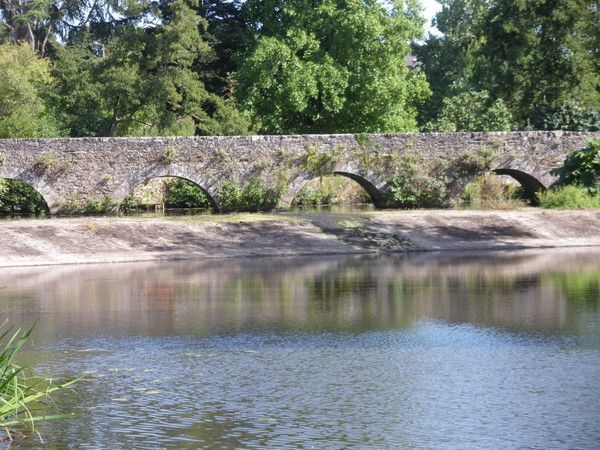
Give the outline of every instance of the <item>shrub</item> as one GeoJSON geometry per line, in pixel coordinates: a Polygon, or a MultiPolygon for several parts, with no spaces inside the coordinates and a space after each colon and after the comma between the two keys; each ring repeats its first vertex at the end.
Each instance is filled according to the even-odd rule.
{"type": "Polygon", "coordinates": [[[571,209],[594,208],[600,207],[600,195],[597,190],[593,195],[585,187],[573,185],[564,186],[538,193],[538,197],[540,201],[540,206],[549,209],[571,209]]]}
{"type": "Polygon", "coordinates": [[[564,161],[563,166],[552,172],[560,177],[558,186],[571,185],[581,185],[587,188],[590,194],[594,194],[598,192],[598,186],[600,182],[600,139],[591,139],[588,144],[584,149],[571,153],[564,161]]]}
{"type": "Polygon", "coordinates": [[[0,179],[0,214],[48,214],[49,210],[47,205],[40,193],[30,186],[18,180],[6,179],[0,179]]]}
{"type": "Polygon", "coordinates": [[[174,179],[165,181],[165,189],[163,201],[166,208],[207,208],[211,207],[211,203],[209,199],[199,186],[192,182],[181,178],[174,179]]]}
{"type": "Polygon", "coordinates": [[[389,180],[387,194],[392,205],[403,208],[437,208],[447,206],[447,189],[444,180],[444,174],[440,171],[432,174],[429,166],[423,161],[418,158],[406,158],[402,162],[395,176],[389,180]]]}
{"type": "Polygon", "coordinates": [[[523,191],[520,186],[501,182],[500,178],[493,174],[485,174],[468,184],[460,195],[460,199],[472,206],[484,209],[512,209],[524,206],[523,191]]]}
{"type": "Polygon", "coordinates": [[[279,190],[266,188],[257,180],[252,180],[242,186],[237,182],[232,180],[224,183],[219,192],[219,197],[221,209],[226,212],[236,211],[241,212],[249,212],[268,211],[276,207],[280,197],[279,190]]]}

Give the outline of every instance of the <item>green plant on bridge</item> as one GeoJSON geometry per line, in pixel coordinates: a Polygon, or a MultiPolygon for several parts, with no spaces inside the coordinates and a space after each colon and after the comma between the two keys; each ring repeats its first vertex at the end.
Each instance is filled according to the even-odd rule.
{"type": "Polygon", "coordinates": [[[403,208],[437,208],[447,206],[447,191],[443,174],[439,173],[431,174],[431,169],[420,157],[412,156],[401,161],[396,174],[389,180],[386,194],[391,205],[403,208]]]}
{"type": "Polygon", "coordinates": [[[332,173],[335,168],[335,166],[339,160],[341,147],[335,145],[329,152],[321,151],[315,146],[307,145],[305,148],[305,161],[304,168],[307,173],[315,177],[321,177],[332,173]]]}
{"type": "Polygon", "coordinates": [[[48,151],[49,152],[44,152],[36,157],[36,165],[40,170],[42,172],[47,172],[52,170],[56,167],[57,163],[55,157],[53,153],[48,151]]]}
{"type": "Polygon", "coordinates": [[[176,147],[172,146],[169,146],[160,157],[159,162],[163,165],[169,165],[173,163],[177,157],[179,153],[179,151],[176,147]]]}
{"type": "Polygon", "coordinates": [[[494,159],[492,150],[486,147],[481,147],[472,152],[465,152],[456,158],[448,160],[442,162],[442,166],[446,167],[447,176],[454,180],[471,178],[490,170],[492,164],[494,159]]]}
{"type": "Polygon", "coordinates": [[[3,156],[1,154],[0,157],[0,166],[2,166],[4,164],[5,160],[3,156]]]}

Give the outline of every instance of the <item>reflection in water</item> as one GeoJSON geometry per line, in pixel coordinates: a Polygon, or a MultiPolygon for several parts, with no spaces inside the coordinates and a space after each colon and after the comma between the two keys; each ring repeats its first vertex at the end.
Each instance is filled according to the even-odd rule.
{"type": "Polygon", "coordinates": [[[0,274],[0,303],[10,323],[28,325],[37,321],[36,338],[21,360],[45,373],[71,375],[86,370],[90,379],[58,400],[61,409],[82,412],[82,417],[42,425],[40,431],[50,445],[116,447],[199,446],[237,447],[296,446],[338,447],[352,445],[377,447],[528,446],[592,447],[600,437],[598,396],[600,351],[600,251],[565,250],[459,255],[454,254],[383,257],[268,258],[210,262],[181,262],[3,270],[0,274]]]}

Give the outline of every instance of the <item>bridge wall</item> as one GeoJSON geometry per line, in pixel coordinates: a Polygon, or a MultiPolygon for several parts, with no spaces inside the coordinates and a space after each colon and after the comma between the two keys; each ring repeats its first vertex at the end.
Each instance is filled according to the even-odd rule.
{"type": "Polygon", "coordinates": [[[540,186],[549,187],[557,180],[550,172],[561,165],[568,152],[584,147],[590,137],[600,137],[600,132],[553,132],[439,133],[350,135],[255,136],[239,137],[168,137],[9,139],[0,140],[0,157],[5,161],[0,167],[0,177],[18,179],[31,185],[43,195],[52,212],[59,212],[78,202],[82,203],[95,199],[109,199],[116,204],[124,199],[134,188],[148,179],[161,176],[177,176],[193,181],[203,188],[218,208],[220,188],[229,180],[242,184],[251,180],[260,180],[263,184],[283,188],[280,206],[288,206],[298,190],[311,179],[329,173],[335,173],[352,178],[366,188],[378,206],[386,206],[384,191],[390,178],[402,170],[404,160],[418,158],[435,170],[443,170],[466,155],[491,155],[489,167],[479,168],[466,174],[464,170],[448,171],[450,192],[455,193],[479,171],[492,170],[511,175],[532,189],[540,186]]]}

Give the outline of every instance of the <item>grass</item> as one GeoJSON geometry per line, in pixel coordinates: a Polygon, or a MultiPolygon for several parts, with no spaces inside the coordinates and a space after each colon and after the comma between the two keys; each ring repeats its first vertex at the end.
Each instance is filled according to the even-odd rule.
{"type": "Polygon", "coordinates": [[[565,186],[539,193],[538,197],[540,201],[540,207],[548,209],[573,209],[600,208],[600,193],[594,195],[590,194],[587,188],[575,185],[567,185],[565,186]]]}
{"type": "Polygon", "coordinates": [[[33,331],[33,327],[23,333],[20,328],[11,335],[10,329],[6,330],[6,322],[0,327],[5,329],[0,336],[0,340],[3,344],[0,353],[0,427],[6,428],[8,439],[12,440],[11,433],[7,427],[19,426],[34,430],[34,424],[38,421],[67,417],[63,415],[49,415],[45,414],[46,406],[43,400],[47,400],[52,393],[65,388],[77,382],[78,378],[58,384],[52,384],[52,381],[42,377],[29,377],[25,375],[25,369],[14,363],[15,357],[25,344],[33,331]]]}

